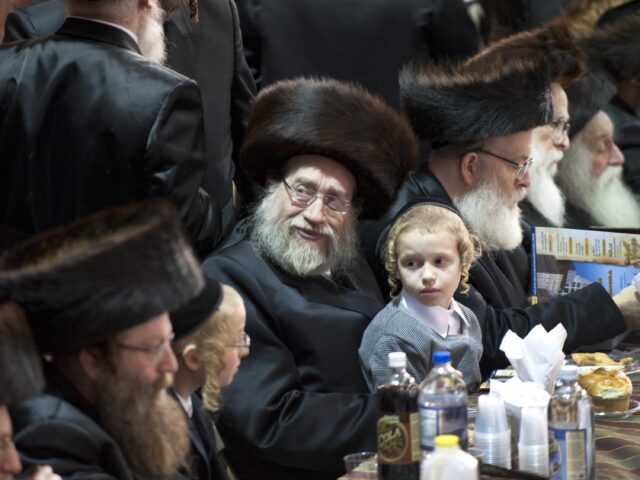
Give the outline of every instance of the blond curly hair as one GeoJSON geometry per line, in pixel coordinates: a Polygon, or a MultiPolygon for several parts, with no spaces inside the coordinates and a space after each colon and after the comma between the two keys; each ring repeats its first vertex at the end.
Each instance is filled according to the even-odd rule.
{"type": "Polygon", "coordinates": [[[460,259],[462,293],[468,292],[469,288],[468,280],[470,267],[474,261],[480,254],[479,240],[469,232],[461,218],[452,210],[441,205],[431,204],[422,204],[414,207],[407,211],[395,221],[388,235],[382,255],[383,262],[388,275],[388,281],[392,297],[397,296],[402,288],[398,268],[398,257],[397,244],[402,235],[415,231],[426,234],[450,234],[456,241],[458,252],[460,259]]]}

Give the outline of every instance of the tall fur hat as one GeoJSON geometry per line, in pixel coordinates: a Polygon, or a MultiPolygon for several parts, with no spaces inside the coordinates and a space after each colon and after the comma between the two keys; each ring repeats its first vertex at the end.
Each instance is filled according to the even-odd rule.
{"type": "Polygon", "coordinates": [[[177,309],[200,292],[203,286],[203,279],[197,262],[182,229],[175,207],[166,200],[151,200],[136,204],[106,210],[45,233],[10,250],[0,261],[0,299],[13,300],[25,309],[37,343],[42,352],[68,351],[102,341],[119,332],[145,322],[161,313],[177,309]]]}
{"type": "Polygon", "coordinates": [[[435,148],[447,145],[478,141],[493,137],[498,137],[532,129],[551,121],[553,114],[550,91],[549,67],[540,59],[523,59],[513,58],[508,61],[492,57],[476,60],[475,57],[463,63],[443,65],[407,66],[400,72],[400,91],[402,108],[420,139],[431,142],[435,148]]]}
{"type": "Polygon", "coordinates": [[[36,350],[27,321],[21,308],[13,302],[0,303],[0,406],[12,406],[40,392],[44,385],[40,358],[36,350]]]}
{"type": "Polygon", "coordinates": [[[596,114],[606,106],[611,100],[615,94],[616,88],[605,73],[593,66],[578,82],[568,87],[566,91],[569,103],[569,112],[571,120],[571,125],[569,135],[572,138],[582,130],[596,114]]]}
{"type": "Polygon", "coordinates": [[[297,155],[310,154],[323,155],[343,164],[357,180],[357,195],[362,202],[361,218],[369,219],[378,218],[390,207],[401,185],[416,161],[417,142],[407,122],[381,99],[358,86],[329,79],[300,78],[276,83],[264,89],[257,96],[240,155],[241,164],[248,176],[263,185],[268,177],[281,175],[287,159],[297,155]]]}
{"type": "Polygon", "coordinates": [[[595,29],[589,37],[583,39],[581,43],[592,61],[599,65],[618,82],[640,76],[640,13],[634,13],[595,29]]]}
{"type": "Polygon", "coordinates": [[[559,83],[565,88],[585,74],[587,58],[585,53],[576,43],[566,22],[559,20],[537,29],[516,34],[503,39],[490,45],[474,57],[474,63],[481,62],[493,67],[498,62],[507,62],[515,58],[538,58],[547,63],[551,80],[559,83]]]}

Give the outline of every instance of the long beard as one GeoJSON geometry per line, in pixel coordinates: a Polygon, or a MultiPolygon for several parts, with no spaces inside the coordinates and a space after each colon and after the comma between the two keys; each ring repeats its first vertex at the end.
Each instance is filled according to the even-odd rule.
{"type": "Polygon", "coordinates": [[[517,191],[506,198],[500,194],[500,188],[496,182],[490,179],[483,181],[479,187],[467,194],[453,199],[454,203],[461,213],[463,218],[470,228],[472,232],[476,234],[482,243],[484,251],[512,250],[522,243],[523,234],[520,222],[521,213],[517,203],[524,198],[525,191],[517,191]]]}
{"type": "Polygon", "coordinates": [[[284,219],[280,218],[278,209],[274,207],[277,203],[279,185],[273,185],[268,190],[256,209],[250,219],[252,244],[259,255],[270,260],[287,273],[301,277],[317,276],[330,272],[335,275],[345,275],[351,272],[358,248],[354,213],[346,221],[343,229],[337,230],[328,225],[320,227],[309,224],[302,215],[284,219]],[[295,232],[296,227],[314,231],[325,235],[324,239],[317,242],[302,240],[295,232]]]}
{"type": "Polygon", "coordinates": [[[563,226],[565,219],[565,198],[562,192],[554,180],[554,176],[557,171],[557,162],[561,160],[563,156],[563,152],[557,149],[553,149],[546,153],[539,152],[534,141],[532,147],[534,158],[534,162],[530,171],[531,184],[527,191],[526,197],[537,210],[553,223],[558,226],[563,226]]]}
{"type": "Polygon", "coordinates": [[[168,396],[166,390],[171,382],[170,375],[163,376],[155,384],[147,385],[105,371],[99,384],[101,393],[97,403],[98,414],[101,425],[110,433],[120,448],[132,470],[140,475],[170,475],[185,465],[185,460],[190,448],[190,441],[185,416],[178,403],[168,396]]]}
{"type": "Polygon", "coordinates": [[[164,12],[160,6],[158,0],[151,0],[148,12],[143,16],[139,34],[139,45],[143,56],[149,60],[160,64],[164,64],[167,56],[164,27],[163,28],[164,12]]]}
{"type": "Polygon", "coordinates": [[[609,166],[598,178],[593,178],[591,174],[591,154],[580,139],[576,139],[569,150],[565,154],[558,176],[558,180],[567,199],[576,206],[584,210],[601,226],[623,228],[640,228],[640,206],[629,187],[623,182],[621,166],[609,166]]]}

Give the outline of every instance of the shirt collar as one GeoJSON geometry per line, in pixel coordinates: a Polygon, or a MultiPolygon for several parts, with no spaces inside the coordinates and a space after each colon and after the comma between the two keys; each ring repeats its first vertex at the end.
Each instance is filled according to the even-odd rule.
{"type": "Polygon", "coordinates": [[[134,32],[123,26],[118,24],[106,21],[93,18],[84,17],[78,16],[69,16],[69,18],[75,18],[94,22],[99,23],[113,27],[121,30],[128,34],[134,40],[136,44],[139,44],[138,36],[134,32]]]}
{"type": "Polygon", "coordinates": [[[470,326],[466,319],[459,304],[452,298],[449,310],[439,306],[428,306],[424,305],[409,295],[406,295],[404,289],[400,293],[400,305],[406,310],[415,318],[424,322],[440,336],[446,338],[450,333],[456,335],[462,333],[470,326]]]}
{"type": "Polygon", "coordinates": [[[191,397],[192,396],[187,397],[186,399],[184,398],[174,390],[174,392],[176,396],[186,413],[190,419],[193,415],[193,403],[191,397]]]}

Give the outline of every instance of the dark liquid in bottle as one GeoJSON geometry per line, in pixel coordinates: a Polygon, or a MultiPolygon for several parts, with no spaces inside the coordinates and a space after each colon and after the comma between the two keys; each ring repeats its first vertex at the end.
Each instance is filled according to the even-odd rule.
{"type": "Polygon", "coordinates": [[[378,456],[378,480],[419,480],[420,474],[420,461],[421,455],[419,441],[419,419],[417,402],[418,390],[417,385],[399,385],[388,384],[380,386],[377,390],[378,413],[377,434],[378,456]]]}

